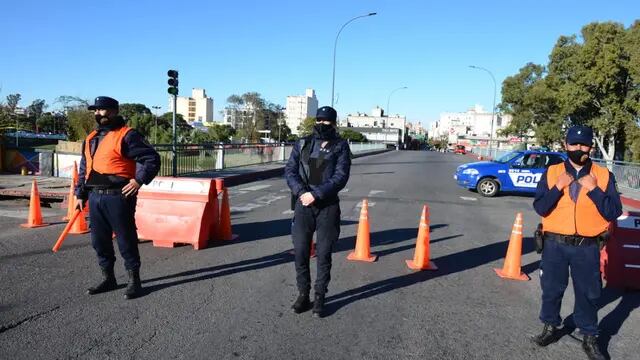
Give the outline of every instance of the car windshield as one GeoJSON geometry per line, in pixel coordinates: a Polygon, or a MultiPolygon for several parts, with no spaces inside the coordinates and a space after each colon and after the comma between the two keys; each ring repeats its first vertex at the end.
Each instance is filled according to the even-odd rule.
{"type": "Polygon", "coordinates": [[[499,163],[507,163],[511,161],[513,159],[520,155],[520,153],[518,152],[512,152],[507,154],[506,154],[499,158],[492,161],[499,163]]]}

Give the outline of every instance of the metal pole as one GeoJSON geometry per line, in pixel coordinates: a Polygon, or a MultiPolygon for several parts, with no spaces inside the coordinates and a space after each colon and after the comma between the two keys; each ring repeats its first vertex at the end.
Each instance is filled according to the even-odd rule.
{"type": "Polygon", "coordinates": [[[333,61],[332,81],[331,100],[331,107],[335,106],[334,105],[334,97],[335,75],[336,53],[337,46],[337,42],[340,34],[345,27],[350,23],[359,18],[367,17],[372,16],[378,14],[374,12],[375,13],[371,13],[364,15],[358,16],[351,19],[344,24],[342,26],[337,34],[334,42],[333,61]]]}
{"type": "Polygon", "coordinates": [[[172,150],[173,156],[172,167],[172,171],[173,177],[177,177],[177,132],[176,121],[177,99],[177,95],[173,95],[173,106],[172,121],[173,133],[172,150]]]}
{"type": "Polygon", "coordinates": [[[158,106],[152,106],[152,107],[155,111],[155,120],[154,137],[154,144],[157,144],[157,125],[158,127],[157,118],[158,120],[157,110],[158,110],[162,107],[158,106]]]}
{"type": "Polygon", "coordinates": [[[386,108],[387,113],[387,117],[389,117],[391,113],[390,110],[390,99],[393,93],[399,90],[403,89],[407,89],[409,88],[405,86],[403,87],[402,87],[395,89],[389,94],[387,104],[387,110],[386,108]]]}
{"type": "Polygon", "coordinates": [[[493,133],[496,101],[497,87],[495,78],[492,72],[485,68],[477,66],[471,65],[469,67],[476,69],[482,70],[486,72],[490,75],[494,85],[494,93],[492,110],[492,114],[490,130],[489,149],[489,156],[491,156],[493,139],[493,133]]]}

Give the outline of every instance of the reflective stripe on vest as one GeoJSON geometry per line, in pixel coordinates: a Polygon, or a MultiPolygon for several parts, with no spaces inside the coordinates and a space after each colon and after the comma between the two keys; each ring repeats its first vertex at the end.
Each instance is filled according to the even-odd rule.
{"type": "Polygon", "coordinates": [[[125,136],[131,128],[125,126],[108,132],[99,143],[94,155],[95,156],[91,156],[91,147],[90,143],[93,138],[97,136],[97,131],[95,130],[89,134],[85,141],[84,149],[84,153],[86,161],[86,179],[88,179],[92,171],[107,175],[115,175],[130,179],[135,177],[136,166],[135,161],[124,157],[121,152],[121,145],[125,136]]]}
{"type": "MultiPolygon", "coordinates": [[[[588,237],[597,236],[606,230],[609,224],[598,211],[596,206],[587,194],[587,190],[583,187],[581,188],[575,203],[571,198],[569,190],[570,186],[565,186],[563,193],[556,206],[548,216],[542,218],[543,230],[559,234],[568,235],[576,235],[588,237]]],[[[609,170],[592,163],[590,174],[596,178],[597,185],[602,191],[606,191],[607,186],[609,179],[609,170]]],[[[566,171],[564,163],[550,166],[547,171],[547,176],[548,188],[551,189],[555,186],[560,175],[566,171]]]]}

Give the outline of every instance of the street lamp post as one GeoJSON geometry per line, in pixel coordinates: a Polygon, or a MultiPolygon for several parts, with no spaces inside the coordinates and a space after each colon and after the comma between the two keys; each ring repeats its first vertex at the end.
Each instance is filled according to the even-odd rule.
{"type": "Polygon", "coordinates": [[[468,67],[475,69],[482,70],[486,72],[490,75],[494,85],[494,94],[493,101],[492,114],[490,131],[489,150],[489,155],[491,155],[493,138],[493,132],[494,124],[496,96],[497,90],[495,78],[492,72],[485,68],[477,66],[471,65],[468,67]]]}
{"type": "Polygon", "coordinates": [[[357,19],[376,15],[377,13],[373,12],[368,14],[355,17],[344,23],[340,29],[337,34],[334,42],[333,61],[332,81],[331,100],[331,105],[333,108],[334,104],[334,97],[335,75],[336,53],[338,39],[340,34],[345,27],[350,23],[357,19]]]}
{"type": "Polygon", "coordinates": [[[152,107],[155,111],[155,120],[154,137],[154,144],[157,144],[157,128],[158,124],[157,121],[158,117],[157,110],[158,110],[162,107],[158,106],[152,106],[152,107]]]}
{"type": "Polygon", "coordinates": [[[399,90],[406,89],[408,89],[409,88],[405,86],[392,90],[388,97],[386,112],[387,110],[387,116],[388,118],[391,114],[390,109],[390,99],[393,93],[394,93],[399,90]]]}

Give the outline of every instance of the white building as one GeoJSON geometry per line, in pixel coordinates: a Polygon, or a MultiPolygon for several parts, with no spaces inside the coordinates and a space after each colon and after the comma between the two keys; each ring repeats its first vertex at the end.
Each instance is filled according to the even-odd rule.
{"type": "MultiPolygon", "coordinates": [[[[194,122],[200,122],[206,126],[211,126],[213,122],[214,105],[213,98],[206,96],[205,89],[193,88],[191,97],[186,97],[178,96],[176,103],[176,112],[182,115],[185,120],[190,124],[194,122]]],[[[169,99],[169,111],[173,111],[173,102],[171,96],[169,99]]]]}
{"type": "Polygon", "coordinates": [[[486,111],[480,105],[476,105],[465,112],[450,112],[442,113],[438,121],[432,123],[428,135],[430,139],[440,139],[446,136],[449,144],[453,144],[458,143],[460,139],[468,139],[472,138],[479,141],[480,145],[487,144],[489,139],[493,137],[494,141],[498,139],[497,132],[509,124],[512,118],[510,115],[496,113],[493,125],[493,136],[491,136],[491,125],[494,114],[486,111]]]}
{"type": "Polygon", "coordinates": [[[384,115],[384,109],[377,107],[372,110],[371,115],[358,113],[355,115],[348,114],[346,120],[341,122],[341,127],[370,128],[395,129],[399,129],[400,138],[400,142],[404,142],[407,129],[407,124],[406,117],[398,115],[390,116],[384,115]]]}
{"type": "Polygon", "coordinates": [[[306,89],[305,95],[287,96],[286,102],[285,117],[286,125],[291,129],[292,133],[298,135],[299,133],[298,128],[303,121],[308,117],[315,117],[318,107],[318,101],[316,97],[314,89],[306,89]]]}

